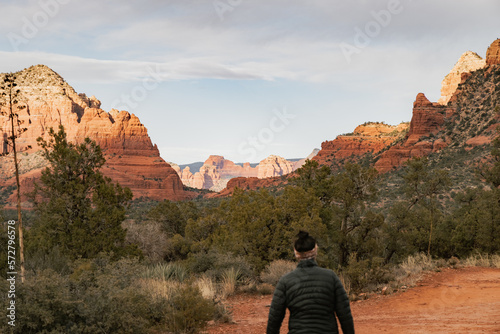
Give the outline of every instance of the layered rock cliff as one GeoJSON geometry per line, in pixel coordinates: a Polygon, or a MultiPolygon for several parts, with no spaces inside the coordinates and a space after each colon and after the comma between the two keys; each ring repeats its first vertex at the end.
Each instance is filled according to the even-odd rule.
{"type": "Polygon", "coordinates": [[[337,136],[337,138],[331,141],[322,142],[321,149],[313,159],[317,161],[321,164],[330,164],[332,160],[355,159],[367,153],[371,153],[375,154],[392,144],[396,140],[405,135],[408,128],[408,123],[402,123],[396,126],[377,122],[369,122],[357,127],[353,133],[337,136]]]}
{"type": "Polygon", "coordinates": [[[445,106],[440,103],[432,103],[422,93],[418,94],[413,107],[413,113],[408,134],[403,141],[394,145],[381,154],[375,166],[380,172],[386,172],[398,167],[411,158],[425,156],[449,146],[462,147],[468,150],[472,147],[490,143],[496,134],[495,130],[499,122],[500,116],[500,62],[498,57],[500,48],[500,38],[492,43],[488,49],[484,66],[470,71],[460,72],[460,80],[451,94],[449,103],[445,106]]]}
{"type": "Polygon", "coordinates": [[[386,172],[398,167],[404,162],[411,158],[424,156],[441,149],[447,146],[447,143],[441,139],[435,140],[431,138],[426,140],[420,140],[424,137],[432,137],[439,132],[446,119],[450,117],[454,112],[454,108],[445,107],[437,103],[433,103],[428,100],[423,93],[419,93],[413,105],[413,114],[408,133],[402,143],[393,146],[381,154],[379,159],[375,164],[375,168],[382,172],[386,172]]]}
{"type": "MultiPolygon", "coordinates": [[[[21,95],[21,103],[27,107],[19,112],[19,118],[27,129],[17,141],[18,148],[30,156],[40,150],[35,139],[39,137],[48,139],[50,128],[57,129],[60,124],[64,125],[69,141],[78,143],[89,137],[97,142],[102,148],[106,158],[106,163],[101,172],[107,176],[132,190],[135,197],[147,197],[160,200],[165,199],[178,200],[190,198],[191,194],[183,189],[183,184],[175,171],[161,158],[157,146],[153,145],[145,127],[134,114],[124,111],[112,110],[108,113],[100,108],[100,101],[93,96],[89,98],[84,94],[79,94],[55,72],[43,65],[37,65],[16,73],[16,82],[21,95]]],[[[33,165],[28,173],[22,175],[21,179],[27,191],[47,164],[40,159],[37,165],[33,165]]],[[[9,135],[7,117],[0,117],[0,135],[4,137],[9,135]]],[[[2,174],[1,185],[7,185],[13,182],[13,174],[2,174]]],[[[2,158],[0,164],[9,164],[10,159],[2,158]]],[[[9,148],[5,144],[2,149],[4,153],[8,153],[9,148]]]]}

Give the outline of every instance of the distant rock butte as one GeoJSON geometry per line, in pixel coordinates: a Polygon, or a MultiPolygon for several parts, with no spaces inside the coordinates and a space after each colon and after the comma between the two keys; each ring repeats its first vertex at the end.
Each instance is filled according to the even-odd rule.
{"type": "Polygon", "coordinates": [[[272,155],[261,161],[257,167],[258,171],[258,178],[262,179],[264,178],[275,177],[290,174],[293,170],[293,164],[281,157],[274,155],[272,155]]]}
{"type": "Polygon", "coordinates": [[[442,82],[441,96],[437,102],[442,105],[446,105],[450,100],[453,95],[457,89],[458,85],[462,82],[462,77],[464,73],[469,73],[485,67],[486,63],[486,60],[481,58],[479,55],[474,52],[468,51],[461,56],[453,68],[448,75],[446,75],[442,82]]]}
{"type": "Polygon", "coordinates": [[[281,176],[291,173],[294,169],[294,163],[276,155],[272,155],[263,160],[255,167],[251,167],[249,162],[239,165],[218,155],[211,155],[204,163],[198,172],[192,173],[189,167],[185,167],[182,171],[179,166],[174,165],[174,168],[180,177],[184,185],[194,188],[201,189],[209,189],[215,191],[219,191],[225,188],[230,179],[241,177],[248,178],[265,178],[281,176]]]}
{"type": "Polygon", "coordinates": [[[317,161],[321,164],[329,164],[329,161],[336,159],[356,158],[370,152],[375,154],[392,144],[394,141],[402,136],[408,128],[408,123],[402,123],[398,125],[389,125],[382,123],[377,123],[373,122],[360,125],[355,129],[353,133],[346,135],[339,135],[335,140],[322,142],[321,149],[313,159],[317,161]]]}
{"type": "MultiPolygon", "coordinates": [[[[56,130],[60,124],[64,125],[69,142],[81,143],[86,136],[92,138],[101,146],[106,158],[106,163],[102,170],[103,174],[131,189],[136,197],[142,196],[159,200],[163,199],[182,200],[192,197],[191,193],[184,191],[182,183],[176,172],[160,156],[157,146],[152,144],[145,127],[134,114],[124,111],[112,110],[108,113],[100,108],[101,103],[93,96],[89,98],[84,94],[79,94],[56,73],[44,65],[37,65],[18,72],[16,81],[20,90],[27,108],[20,112],[20,118],[27,130],[17,141],[18,147],[29,153],[33,153],[40,150],[35,139],[39,137],[49,139],[48,129],[52,127],[56,130]]],[[[20,177],[27,191],[45,166],[43,164],[20,177]]],[[[8,128],[8,118],[0,117],[0,135],[4,135],[8,128]]],[[[4,184],[13,183],[12,174],[10,180],[6,179],[0,181],[4,184]]]]}

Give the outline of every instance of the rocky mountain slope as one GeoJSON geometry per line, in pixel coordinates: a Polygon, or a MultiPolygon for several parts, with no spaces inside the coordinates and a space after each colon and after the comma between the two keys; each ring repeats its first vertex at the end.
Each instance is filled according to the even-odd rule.
{"type": "MultiPolygon", "coordinates": [[[[499,134],[496,130],[500,122],[500,39],[496,39],[489,47],[485,59],[470,51],[463,54],[450,72],[442,82],[441,97],[438,102],[430,102],[423,93],[418,93],[413,105],[411,122],[393,126],[373,121],[359,126],[352,133],[341,135],[331,141],[322,142],[321,149],[313,159],[324,165],[335,168],[347,161],[368,161],[378,170],[384,173],[396,170],[410,158],[431,155],[435,165],[441,168],[455,168],[458,175],[456,179],[461,182],[468,177],[473,177],[471,164],[478,163],[489,155],[489,143],[499,134]]],[[[220,195],[230,195],[236,187],[247,189],[257,189],[263,187],[276,186],[283,182],[278,178],[262,180],[254,178],[240,178],[231,180],[220,195]]]]}
{"type": "MultiPolygon", "coordinates": [[[[500,57],[498,56],[500,48],[500,38],[490,45],[483,67],[472,71],[459,73],[461,80],[446,105],[430,102],[422,92],[418,94],[413,107],[413,113],[409,131],[404,140],[396,143],[380,154],[375,166],[379,171],[386,172],[396,168],[412,157],[426,156],[439,151],[447,147],[462,147],[468,150],[474,147],[489,144],[497,134],[495,130],[499,122],[500,116],[500,57]]],[[[454,68],[465,68],[459,63],[468,58],[465,53],[454,68]]],[[[443,91],[448,92],[444,87],[447,83],[446,79],[443,83],[443,91]]],[[[446,92],[444,96],[449,96],[446,92]]]]}
{"type": "MultiPolygon", "coordinates": [[[[77,143],[88,137],[94,140],[102,147],[107,161],[103,169],[103,173],[122,185],[131,188],[135,197],[148,197],[154,199],[166,199],[178,200],[190,198],[192,194],[185,191],[182,183],[176,172],[161,158],[157,146],[153,145],[145,127],[135,115],[125,111],[112,110],[108,113],[100,108],[100,101],[93,96],[89,98],[84,94],[79,94],[55,72],[43,65],[37,65],[16,73],[16,82],[21,94],[21,103],[27,107],[19,112],[20,119],[28,130],[17,140],[18,148],[22,150],[21,167],[22,171],[21,180],[24,190],[29,191],[33,183],[39,176],[46,163],[37,152],[39,148],[36,141],[39,136],[48,140],[48,131],[50,127],[57,129],[60,123],[64,126],[69,140],[77,143]]],[[[13,162],[9,156],[0,158],[0,186],[5,187],[14,184],[13,162]]],[[[10,135],[8,117],[0,117],[0,135],[3,139],[10,135]]],[[[5,144],[0,149],[1,153],[9,153],[9,147],[5,144]]],[[[1,74],[0,81],[4,78],[6,74],[1,74]]]]}

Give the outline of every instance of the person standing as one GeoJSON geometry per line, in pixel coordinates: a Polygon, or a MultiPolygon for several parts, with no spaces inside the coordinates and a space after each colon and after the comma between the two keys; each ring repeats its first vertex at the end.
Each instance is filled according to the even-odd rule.
{"type": "Polygon", "coordinates": [[[287,307],[290,312],[288,329],[290,334],[334,334],[339,333],[336,317],[338,318],[343,334],[355,334],[354,325],[348,296],[340,280],[332,270],[319,267],[316,261],[318,247],[315,239],[306,232],[300,231],[294,244],[295,256],[299,262],[296,269],[280,278],[275,290],[270,308],[266,334],[279,334],[287,307]]]}

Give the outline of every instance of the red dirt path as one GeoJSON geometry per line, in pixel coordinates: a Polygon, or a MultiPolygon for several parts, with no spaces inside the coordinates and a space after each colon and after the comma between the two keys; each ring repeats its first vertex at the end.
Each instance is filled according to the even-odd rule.
{"type": "MultiPolygon", "coordinates": [[[[500,333],[500,269],[492,268],[471,267],[459,269],[445,269],[441,272],[428,274],[413,287],[407,291],[387,296],[378,296],[362,301],[352,302],[351,306],[357,334],[376,334],[383,333],[396,334],[401,333],[408,334],[417,333],[421,334],[430,333],[452,334],[463,333],[500,333]]],[[[253,334],[261,334],[265,332],[268,311],[272,296],[239,295],[231,298],[228,303],[232,306],[234,324],[216,324],[209,327],[206,333],[213,334],[230,333],[253,334]]],[[[286,319],[280,333],[287,333],[286,319]]]]}

